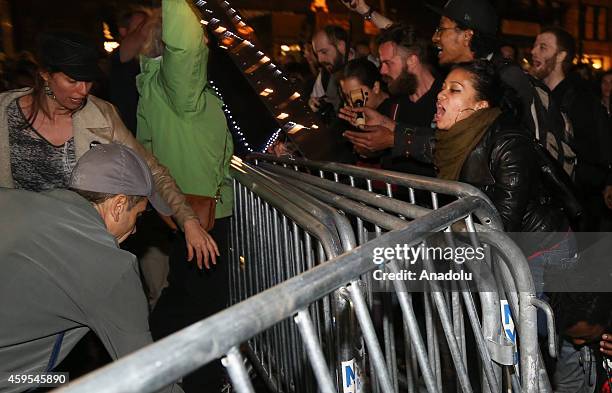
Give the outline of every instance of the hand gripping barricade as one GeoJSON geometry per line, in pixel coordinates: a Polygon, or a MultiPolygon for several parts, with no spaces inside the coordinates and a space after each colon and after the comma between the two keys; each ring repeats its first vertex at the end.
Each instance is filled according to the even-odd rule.
{"type": "MultiPolygon", "coordinates": [[[[540,360],[536,329],[536,305],[548,311],[549,326],[552,330],[550,309],[536,299],[528,265],[519,248],[499,230],[499,219],[490,202],[477,190],[464,184],[337,164],[287,160],[258,156],[255,166],[234,159],[232,166],[235,188],[235,209],[233,221],[231,288],[233,306],[70,384],[60,391],[150,392],[163,387],[216,358],[222,356],[236,392],[254,392],[246,366],[249,362],[275,392],[438,392],[454,390],[465,392],[486,391],[545,392],[551,390],[540,360]],[[475,299],[472,287],[449,291],[434,284],[425,294],[409,293],[405,282],[396,280],[389,284],[390,293],[375,293],[371,288],[371,272],[379,267],[371,262],[374,249],[404,244],[412,247],[428,243],[435,232],[451,247],[465,242],[483,246],[487,251],[486,267],[492,271],[475,299]],[[411,195],[425,189],[431,196],[431,208],[390,198],[394,186],[408,187],[411,195]],[[509,340],[501,320],[507,311],[516,326],[514,341],[509,340]],[[387,196],[372,191],[374,181],[383,181],[387,196]],[[454,200],[438,208],[438,194],[451,195],[454,200]],[[383,307],[376,307],[376,299],[382,299],[383,307]],[[317,177],[304,172],[317,172],[317,177]]],[[[403,261],[391,260],[384,265],[385,272],[400,272],[403,261]]],[[[434,263],[425,257],[425,266],[434,263]]]]}

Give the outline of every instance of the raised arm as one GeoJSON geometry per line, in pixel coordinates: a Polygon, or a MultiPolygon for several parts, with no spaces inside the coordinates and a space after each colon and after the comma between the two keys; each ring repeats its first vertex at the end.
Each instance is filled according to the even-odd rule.
{"type": "Polygon", "coordinates": [[[380,29],[388,28],[394,22],[378,12],[373,10],[364,0],[342,0],[342,3],[350,9],[356,12],[365,18],[368,18],[374,25],[380,29]]]}
{"type": "Polygon", "coordinates": [[[160,74],[160,81],[171,103],[180,111],[193,111],[205,104],[203,91],[207,81],[207,67],[208,49],[204,41],[204,32],[194,9],[184,0],[162,0],[162,38],[165,45],[163,53],[160,74]]]}

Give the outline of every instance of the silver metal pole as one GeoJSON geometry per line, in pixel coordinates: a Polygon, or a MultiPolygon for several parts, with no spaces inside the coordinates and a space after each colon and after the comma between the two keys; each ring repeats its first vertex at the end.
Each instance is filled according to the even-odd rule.
{"type": "Polygon", "coordinates": [[[234,388],[239,393],[256,393],[249,378],[248,373],[245,368],[242,357],[239,351],[236,347],[232,347],[225,357],[221,360],[223,365],[226,367],[234,388]]]}
{"type": "Polygon", "coordinates": [[[300,331],[302,339],[309,357],[313,371],[318,382],[321,393],[335,393],[335,388],[325,360],[317,339],[308,311],[302,310],[294,318],[294,319],[300,331]]]}

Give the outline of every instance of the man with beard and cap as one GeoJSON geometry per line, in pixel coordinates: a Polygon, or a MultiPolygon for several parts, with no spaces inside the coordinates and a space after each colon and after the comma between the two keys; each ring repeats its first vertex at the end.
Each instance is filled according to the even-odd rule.
{"type": "Polygon", "coordinates": [[[314,85],[308,102],[311,109],[315,112],[323,112],[329,110],[329,103],[333,106],[334,114],[338,111],[341,101],[337,77],[334,74],[341,70],[347,61],[352,59],[354,55],[349,47],[349,41],[348,34],[342,27],[335,25],[329,25],[314,34],[312,40],[313,49],[321,68],[314,85]]]}
{"type": "Polygon", "coordinates": [[[542,30],[536,38],[532,50],[532,66],[529,72],[544,83],[550,89],[553,100],[560,106],[562,111],[570,120],[572,127],[577,160],[575,179],[584,201],[585,213],[580,230],[595,231],[599,230],[599,219],[606,208],[604,200],[612,197],[612,174],[610,170],[612,146],[605,110],[599,105],[599,101],[588,85],[577,74],[570,74],[575,53],[575,39],[566,31],[557,27],[550,27],[542,30]]]}
{"type": "MultiPolygon", "coordinates": [[[[390,112],[383,114],[394,120],[427,127],[431,126],[435,109],[436,96],[442,85],[442,80],[433,76],[428,60],[428,46],[426,42],[417,38],[414,27],[402,24],[394,24],[383,30],[378,38],[378,51],[381,64],[380,71],[383,79],[387,84],[392,103],[390,112]]],[[[418,162],[408,157],[394,157],[390,152],[382,157],[382,168],[428,176],[436,176],[432,166],[418,162]]],[[[386,149],[392,140],[387,141],[383,139],[390,134],[375,129],[371,134],[374,143],[367,149],[374,152],[386,149]],[[376,147],[377,142],[381,148],[376,147]]],[[[346,131],[344,136],[359,147],[360,131],[346,131]]]]}

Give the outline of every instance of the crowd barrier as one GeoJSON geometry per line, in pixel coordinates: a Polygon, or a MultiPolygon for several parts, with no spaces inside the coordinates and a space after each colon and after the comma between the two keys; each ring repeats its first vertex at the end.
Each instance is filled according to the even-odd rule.
{"type": "MultiPolygon", "coordinates": [[[[320,162],[291,158],[282,158],[259,154],[252,154],[249,160],[270,174],[277,174],[280,180],[313,195],[342,210],[345,215],[355,217],[359,245],[367,240],[364,224],[368,217],[375,217],[372,230],[378,236],[384,226],[403,225],[396,220],[393,224],[393,216],[406,220],[418,218],[437,208],[442,203],[471,196],[484,201],[473,213],[480,225],[473,222],[471,215],[466,218],[466,225],[471,233],[479,231],[502,230],[501,220],[492,204],[482,192],[471,185],[388,171],[329,162],[320,162]],[[409,203],[393,199],[394,191],[404,197],[409,203]],[[378,209],[367,208],[364,203],[378,209]]],[[[514,283],[506,265],[502,263],[496,273],[500,290],[494,295],[488,292],[479,293],[482,308],[482,330],[485,337],[493,337],[497,332],[505,330],[501,322],[509,319],[512,326],[512,319],[508,314],[508,309],[517,310],[518,297],[514,283]],[[500,317],[500,308],[505,310],[500,317]]],[[[432,350],[433,364],[440,369],[437,337],[432,332],[430,301],[425,295],[425,310],[427,317],[428,350],[432,350]]],[[[393,314],[391,307],[385,307],[384,332],[385,353],[390,354],[391,364],[395,365],[393,327],[387,325],[393,314]]],[[[489,341],[490,348],[500,364],[504,346],[501,338],[495,346],[489,341]]],[[[544,369],[540,367],[541,391],[551,391],[544,369]]],[[[459,310],[456,319],[462,320],[457,293],[452,291],[451,295],[453,308],[459,310]]],[[[553,329],[552,314],[547,305],[534,301],[545,310],[549,321],[549,331],[553,329]]],[[[549,346],[551,355],[555,356],[554,337],[551,333],[549,346]]],[[[501,370],[494,361],[493,368],[499,381],[501,370]]],[[[488,386],[483,383],[482,390],[487,392],[488,386]]],[[[437,373],[438,390],[441,374],[437,373]]],[[[489,370],[483,369],[484,375],[489,370]]]]}
{"type": "MultiPolygon", "coordinates": [[[[152,392],[213,360],[222,356],[236,392],[254,392],[245,363],[249,363],[273,392],[455,392],[546,392],[551,390],[540,359],[536,329],[536,306],[545,309],[552,330],[551,309],[535,298],[533,283],[525,257],[514,243],[501,232],[500,220],[490,201],[478,190],[463,184],[345,165],[253,156],[248,163],[235,158],[232,163],[235,205],[232,227],[230,290],[233,306],[64,387],[61,391],[152,392]],[[403,261],[392,260],[379,267],[372,260],[375,250],[400,244],[414,247],[431,243],[453,248],[468,244],[486,249],[485,268],[490,274],[478,275],[474,288],[460,281],[454,289],[443,288],[433,281],[424,293],[409,292],[404,281],[385,282],[381,291],[375,291],[371,272],[379,268],[394,274],[406,267],[403,261]],[[392,198],[399,187],[406,187],[407,202],[392,198]],[[431,197],[421,204],[423,193],[431,197]]],[[[425,257],[424,266],[431,267],[435,261],[425,257]]],[[[549,349],[554,356],[554,342],[549,349]]]]}

